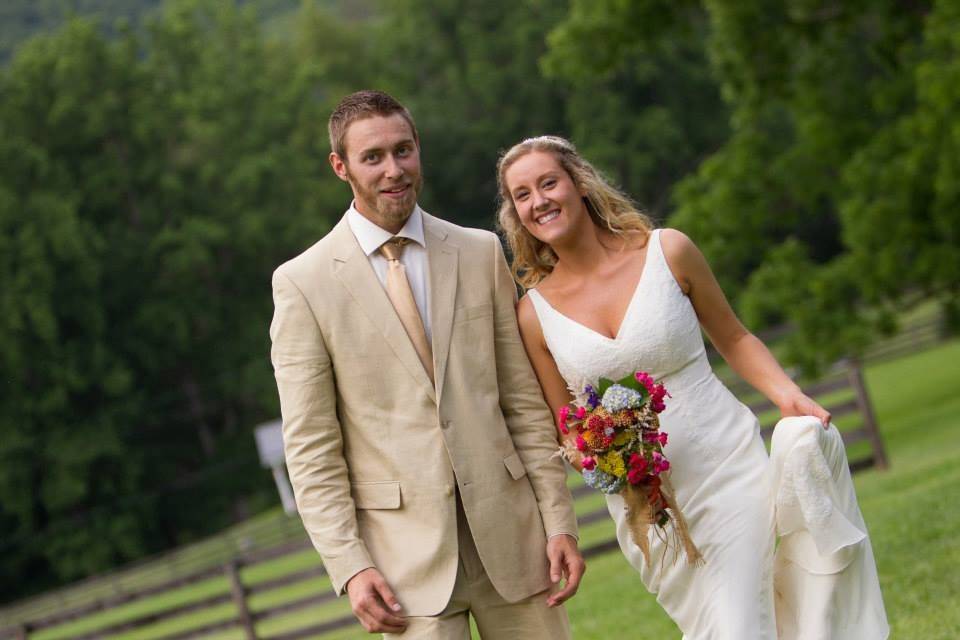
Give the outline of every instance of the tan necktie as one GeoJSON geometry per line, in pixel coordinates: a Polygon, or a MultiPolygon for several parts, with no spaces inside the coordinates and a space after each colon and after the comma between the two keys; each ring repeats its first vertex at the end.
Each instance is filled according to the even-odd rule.
{"type": "Polygon", "coordinates": [[[431,346],[427,340],[423,322],[414,298],[406,273],[404,265],[399,261],[405,244],[410,240],[406,238],[396,237],[381,245],[380,250],[389,263],[386,278],[386,291],[431,381],[434,381],[434,373],[431,346]]]}

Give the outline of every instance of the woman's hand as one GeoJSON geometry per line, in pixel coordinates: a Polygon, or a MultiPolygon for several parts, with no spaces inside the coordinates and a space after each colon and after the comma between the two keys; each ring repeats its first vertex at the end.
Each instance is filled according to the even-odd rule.
{"type": "Polygon", "coordinates": [[[800,391],[798,390],[788,395],[782,402],[778,403],[778,407],[781,413],[781,417],[804,416],[810,415],[819,419],[825,429],[828,428],[832,415],[815,401],[800,391]]]}

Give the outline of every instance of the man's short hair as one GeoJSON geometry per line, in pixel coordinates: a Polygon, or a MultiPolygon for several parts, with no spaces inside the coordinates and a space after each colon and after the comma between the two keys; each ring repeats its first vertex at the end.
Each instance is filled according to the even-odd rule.
{"type": "Polygon", "coordinates": [[[399,113],[408,123],[414,136],[414,140],[418,142],[418,133],[410,113],[400,102],[385,92],[374,90],[361,90],[345,97],[340,101],[331,114],[328,124],[331,149],[346,163],[345,135],[349,125],[358,120],[376,116],[388,116],[399,113]]]}

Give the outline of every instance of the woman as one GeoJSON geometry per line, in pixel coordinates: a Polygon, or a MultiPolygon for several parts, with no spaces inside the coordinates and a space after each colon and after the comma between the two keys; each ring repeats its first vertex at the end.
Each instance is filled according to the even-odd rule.
{"type": "Polygon", "coordinates": [[[800,539],[788,547],[802,550],[776,559],[787,593],[774,596],[774,553],[775,527],[769,459],[762,442],[756,417],[728,391],[709,368],[700,327],[736,372],[778,406],[783,416],[814,416],[793,426],[811,442],[827,442],[816,453],[827,451],[834,475],[849,474],[839,436],[829,424],[830,414],[808,396],[787,376],[766,347],[738,321],[701,253],[686,235],[671,229],[658,230],[562,138],[544,136],[523,141],[503,154],[497,167],[501,201],[499,222],[514,255],[513,272],[527,292],[517,307],[521,335],[547,401],[554,412],[571,401],[571,392],[604,377],[616,379],[642,369],[664,384],[672,396],[659,419],[670,440],[665,449],[678,502],[706,564],[700,567],[674,560],[663,539],[650,533],[651,563],[645,563],[629,536],[621,496],[607,496],[622,551],[688,640],[778,638],[799,637],[796,623],[810,602],[822,601],[814,613],[826,619],[826,637],[886,638],[886,622],[864,526],[844,538],[829,558],[833,581],[806,581],[807,575],[826,566],[821,558],[808,567],[802,551],[821,538],[800,539]],[[859,600],[854,612],[834,593],[837,580],[844,589],[854,589],[859,600]],[[855,585],[847,584],[852,565],[855,585]]]}

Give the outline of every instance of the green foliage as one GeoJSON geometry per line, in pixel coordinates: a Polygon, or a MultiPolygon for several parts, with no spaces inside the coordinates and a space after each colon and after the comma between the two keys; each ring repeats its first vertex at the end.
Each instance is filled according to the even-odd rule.
{"type": "MultiPolygon", "coordinates": [[[[2,302],[0,360],[6,379],[0,390],[0,516],[5,594],[34,588],[54,575],[66,579],[101,570],[147,551],[186,541],[229,520],[242,496],[273,498],[268,474],[229,473],[256,465],[249,426],[277,412],[265,338],[270,315],[269,274],[277,264],[319,238],[345,205],[343,187],[326,169],[325,117],[342,90],[334,77],[326,78],[331,97],[317,100],[317,82],[325,69],[308,58],[323,53],[314,29],[329,27],[318,12],[307,17],[300,38],[287,46],[265,44],[253,14],[219,2],[186,0],[168,3],[162,16],[148,22],[146,35],[107,40],[91,22],[74,21],[60,34],[26,44],[2,77],[0,205],[2,302]],[[204,487],[204,509],[187,508],[177,487],[204,487]]],[[[345,33],[335,42],[339,56],[348,56],[350,41],[345,33]]]]}
{"type": "Polygon", "coordinates": [[[553,30],[544,66],[549,73],[593,90],[570,95],[570,124],[579,146],[656,213],[672,212],[669,224],[686,230],[704,250],[724,288],[754,327],[790,320],[799,327],[787,351],[790,361],[811,372],[838,354],[857,354],[872,331],[891,329],[891,310],[904,303],[904,293],[919,291],[941,297],[948,311],[958,308],[960,274],[958,181],[956,121],[960,115],[957,89],[957,6],[954,2],[880,3],[863,1],[838,3],[709,0],[701,3],[609,0],[574,2],[566,19],[553,30]],[[730,113],[713,103],[719,89],[730,113]]]}
{"type": "Polygon", "coordinates": [[[678,186],[676,223],[700,243],[723,283],[750,322],[791,321],[800,329],[792,338],[788,358],[810,372],[837,355],[859,353],[871,331],[890,329],[892,313],[909,292],[922,291],[956,303],[960,261],[955,248],[959,216],[954,185],[958,177],[956,136],[950,123],[960,117],[960,103],[956,89],[956,3],[906,5],[860,2],[823,6],[809,3],[709,2],[711,59],[732,110],[732,136],[724,147],[678,186]]]}
{"type": "Polygon", "coordinates": [[[74,16],[85,16],[105,21],[103,27],[111,28],[118,20],[132,24],[137,22],[160,5],[160,0],[4,0],[0,5],[0,64],[9,61],[17,47],[29,39],[33,35],[58,28],[74,16]]]}
{"type": "Polygon", "coordinates": [[[945,295],[954,305],[960,297],[960,180],[960,50],[960,6],[952,2],[938,2],[928,16],[911,75],[910,106],[880,130],[846,165],[843,176],[846,192],[840,210],[844,226],[844,239],[858,268],[870,274],[865,280],[865,291],[871,298],[896,299],[905,288],[945,295]]]}
{"type": "Polygon", "coordinates": [[[724,142],[728,134],[725,109],[707,63],[705,47],[707,16],[694,2],[625,2],[605,0],[600,2],[574,1],[567,18],[553,29],[548,38],[551,47],[542,64],[549,76],[563,82],[567,91],[571,135],[582,153],[606,171],[612,180],[637,199],[642,207],[659,219],[669,214],[672,188],[678,179],[695,169],[705,155],[724,142]]]}
{"type": "Polygon", "coordinates": [[[563,17],[563,0],[542,0],[526,3],[498,0],[480,3],[457,0],[396,0],[382,4],[376,65],[378,85],[402,97],[415,117],[421,135],[423,164],[427,183],[423,200],[425,208],[458,223],[487,228],[494,226],[496,191],[495,164],[500,151],[529,136],[550,133],[566,134],[564,95],[556,83],[542,79],[537,62],[546,50],[545,38],[550,26],[563,17]]]}
{"type": "Polygon", "coordinates": [[[886,115],[874,108],[877,92],[890,92],[899,71],[897,57],[910,50],[920,23],[914,12],[891,5],[855,3],[822,7],[802,2],[781,3],[759,2],[707,2],[711,21],[710,44],[711,61],[731,107],[733,134],[727,145],[678,187],[676,225],[689,231],[715,265],[723,283],[739,294],[737,285],[766,259],[766,253],[791,236],[801,239],[817,263],[828,261],[842,252],[838,203],[844,188],[838,177],[852,153],[869,140],[886,115]]]}
{"type": "Polygon", "coordinates": [[[740,301],[740,307],[744,321],[751,326],[776,325],[789,322],[797,327],[780,342],[782,356],[786,361],[796,365],[809,375],[846,356],[861,353],[871,343],[876,331],[888,327],[892,321],[891,314],[881,309],[865,308],[860,304],[860,275],[849,256],[845,255],[823,266],[818,266],[810,259],[805,246],[793,237],[768,253],[766,261],[752,273],[740,301]]]}

